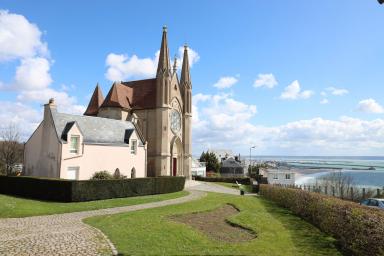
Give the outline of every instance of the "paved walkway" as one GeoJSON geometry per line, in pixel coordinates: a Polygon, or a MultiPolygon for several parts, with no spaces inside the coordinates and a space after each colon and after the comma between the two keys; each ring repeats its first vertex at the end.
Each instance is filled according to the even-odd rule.
{"type": "Polygon", "coordinates": [[[21,218],[12,218],[0,219],[0,255],[24,256],[29,255],[53,255],[72,255],[76,256],[87,255],[106,255],[117,254],[113,246],[102,232],[83,223],[82,219],[89,217],[127,212],[183,203],[203,197],[206,193],[196,190],[190,190],[190,194],[184,197],[168,200],[144,204],[105,209],[52,215],[21,218]]]}
{"type": "Polygon", "coordinates": [[[215,184],[211,182],[204,182],[191,180],[186,182],[186,188],[189,190],[203,191],[210,192],[222,193],[235,195],[239,195],[240,193],[240,191],[236,189],[229,188],[221,185],[215,184]]]}
{"type": "Polygon", "coordinates": [[[201,198],[206,194],[204,191],[238,195],[240,191],[215,184],[196,181],[187,181],[186,188],[191,193],[184,197],[168,200],[144,204],[97,210],[41,216],[21,218],[12,218],[0,219],[0,255],[20,256],[35,255],[72,255],[76,256],[87,255],[109,255],[117,253],[114,247],[102,232],[82,222],[83,219],[89,217],[127,212],[183,203],[201,198]]]}

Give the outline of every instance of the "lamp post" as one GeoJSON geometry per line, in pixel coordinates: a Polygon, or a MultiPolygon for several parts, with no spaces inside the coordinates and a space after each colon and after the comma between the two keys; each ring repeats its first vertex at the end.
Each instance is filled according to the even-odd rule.
{"type": "Polygon", "coordinates": [[[251,146],[250,149],[250,156],[249,161],[250,161],[249,165],[249,169],[248,173],[249,177],[252,171],[251,162],[251,152],[252,148],[256,148],[256,146],[251,146]]]}

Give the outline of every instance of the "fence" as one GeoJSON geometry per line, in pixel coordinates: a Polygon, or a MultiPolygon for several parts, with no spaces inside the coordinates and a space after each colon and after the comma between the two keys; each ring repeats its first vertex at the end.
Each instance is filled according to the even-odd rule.
{"type": "Polygon", "coordinates": [[[364,199],[373,197],[380,198],[384,197],[384,189],[376,188],[367,188],[348,186],[349,187],[337,186],[331,186],[309,185],[293,185],[277,184],[273,184],[276,186],[283,187],[300,189],[306,191],[318,193],[339,198],[341,199],[354,201],[358,202],[364,199]]]}

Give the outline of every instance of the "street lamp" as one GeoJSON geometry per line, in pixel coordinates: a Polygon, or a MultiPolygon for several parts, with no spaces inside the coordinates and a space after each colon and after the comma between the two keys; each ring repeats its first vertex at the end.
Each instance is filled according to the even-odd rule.
{"type": "Polygon", "coordinates": [[[251,146],[250,149],[250,156],[249,161],[250,161],[249,165],[249,169],[248,174],[250,176],[252,170],[251,163],[251,150],[254,148],[256,148],[256,146],[251,146]]]}

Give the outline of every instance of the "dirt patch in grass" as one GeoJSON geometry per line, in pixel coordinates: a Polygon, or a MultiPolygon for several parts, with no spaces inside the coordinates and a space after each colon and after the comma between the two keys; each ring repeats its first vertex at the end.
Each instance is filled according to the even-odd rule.
{"type": "Polygon", "coordinates": [[[171,216],[170,218],[171,220],[187,224],[197,229],[205,234],[211,238],[221,241],[230,242],[242,242],[251,240],[255,238],[256,234],[251,230],[236,224],[230,222],[226,219],[231,216],[239,213],[239,210],[230,204],[227,204],[223,206],[212,211],[206,212],[194,213],[178,216],[171,216]]]}

